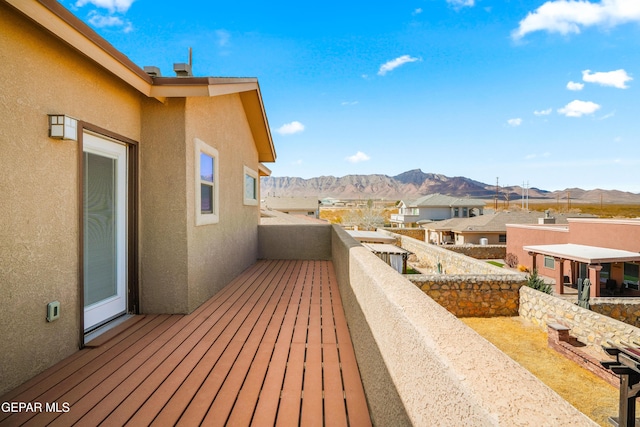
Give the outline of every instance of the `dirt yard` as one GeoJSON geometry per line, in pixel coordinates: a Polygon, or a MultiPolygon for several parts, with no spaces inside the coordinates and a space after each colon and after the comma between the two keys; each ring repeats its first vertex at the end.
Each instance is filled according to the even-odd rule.
{"type": "Polygon", "coordinates": [[[575,407],[602,426],[612,426],[608,421],[608,416],[617,416],[619,391],[605,381],[556,352],[547,346],[547,334],[518,317],[497,317],[495,318],[464,318],[460,319],[501,350],[532,373],[575,407]]]}

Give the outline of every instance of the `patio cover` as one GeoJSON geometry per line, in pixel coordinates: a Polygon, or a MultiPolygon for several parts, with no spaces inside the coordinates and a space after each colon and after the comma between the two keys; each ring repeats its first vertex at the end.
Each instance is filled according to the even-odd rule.
{"type": "Polygon", "coordinates": [[[523,249],[527,251],[563,259],[576,261],[588,264],[595,264],[640,261],[640,253],[622,250],[575,244],[554,244],[552,245],[546,245],[524,246],[523,249]]]}
{"type": "Polygon", "coordinates": [[[386,254],[394,254],[401,255],[410,254],[411,252],[393,245],[389,244],[379,244],[363,243],[363,246],[375,253],[386,254]]]}

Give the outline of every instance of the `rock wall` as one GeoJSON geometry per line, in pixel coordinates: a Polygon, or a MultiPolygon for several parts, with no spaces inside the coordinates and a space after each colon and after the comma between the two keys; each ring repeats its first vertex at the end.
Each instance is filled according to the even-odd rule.
{"type": "Polygon", "coordinates": [[[447,245],[443,247],[448,250],[474,258],[483,260],[494,259],[504,260],[506,253],[506,245],[447,245]]]}
{"type": "Polygon", "coordinates": [[[633,326],[640,328],[640,299],[635,298],[631,299],[627,298],[597,298],[595,299],[591,299],[591,310],[598,313],[620,321],[633,326]]]}
{"type": "Polygon", "coordinates": [[[421,228],[403,228],[386,227],[379,229],[381,230],[413,238],[425,242],[425,229],[421,228]]]}
{"type": "MultiPolygon", "coordinates": [[[[546,294],[524,286],[520,288],[520,298],[519,315],[537,325],[543,330],[547,331],[547,325],[551,323],[558,323],[571,329],[570,334],[585,344],[597,347],[606,344],[607,340],[631,342],[636,341],[640,342],[640,329],[636,327],[593,311],[578,307],[573,301],[546,294]]],[[[594,308],[602,304],[597,299],[593,302],[594,308]]],[[[612,302],[608,301],[605,305],[612,302]]]]}
{"type": "Polygon", "coordinates": [[[520,298],[519,289],[527,282],[521,275],[406,275],[404,276],[417,286],[426,294],[457,317],[484,317],[507,316],[517,316],[520,298]]]}

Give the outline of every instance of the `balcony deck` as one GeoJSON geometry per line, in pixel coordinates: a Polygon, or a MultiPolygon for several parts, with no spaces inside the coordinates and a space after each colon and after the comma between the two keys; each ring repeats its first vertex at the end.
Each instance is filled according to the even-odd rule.
{"type": "Polygon", "coordinates": [[[16,413],[0,412],[0,425],[46,425],[57,426],[80,425],[221,425],[298,425],[365,426],[371,423],[331,261],[280,261],[259,261],[190,315],[139,315],[92,341],[83,349],[0,398],[2,402],[25,402],[42,405],[42,410],[16,413]],[[59,412],[46,411],[46,404],[58,403],[59,412]]]}

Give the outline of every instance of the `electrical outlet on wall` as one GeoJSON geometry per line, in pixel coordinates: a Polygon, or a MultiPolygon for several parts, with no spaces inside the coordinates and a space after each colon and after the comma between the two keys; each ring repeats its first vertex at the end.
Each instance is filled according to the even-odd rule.
{"type": "Polygon", "coordinates": [[[50,302],[47,306],[47,321],[50,322],[57,320],[60,316],[60,302],[58,301],[52,301],[54,302],[50,302]]]}

